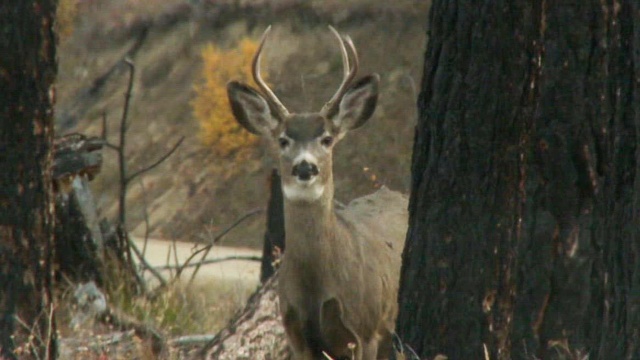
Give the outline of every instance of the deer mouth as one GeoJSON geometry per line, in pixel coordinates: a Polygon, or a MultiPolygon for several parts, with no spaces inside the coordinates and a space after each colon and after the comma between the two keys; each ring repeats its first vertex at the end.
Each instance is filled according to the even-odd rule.
{"type": "Polygon", "coordinates": [[[325,186],[318,182],[316,177],[312,177],[307,180],[302,180],[296,176],[295,181],[290,181],[284,182],[282,187],[285,198],[291,201],[300,201],[309,202],[314,201],[320,198],[324,192],[325,186]]]}
{"type": "Polygon", "coordinates": [[[299,177],[295,177],[295,183],[300,186],[303,187],[309,187],[315,183],[318,177],[314,176],[305,177],[297,176],[299,177]]]}

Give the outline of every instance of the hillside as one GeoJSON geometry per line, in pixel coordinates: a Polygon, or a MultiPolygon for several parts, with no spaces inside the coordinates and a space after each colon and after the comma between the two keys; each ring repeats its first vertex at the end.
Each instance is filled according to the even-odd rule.
{"type": "MultiPolygon", "coordinates": [[[[138,235],[144,234],[146,210],[153,237],[201,242],[252,209],[265,206],[267,196],[267,177],[274,163],[260,145],[243,156],[218,156],[199,139],[200,128],[191,108],[195,85],[201,81],[201,50],[208,42],[222,48],[233,48],[245,37],[257,40],[268,25],[274,26],[265,54],[265,66],[275,90],[292,111],[317,110],[334,92],[340,81],[341,65],[335,39],[327,29],[328,23],[352,37],[360,53],[361,75],[377,71],[381,76],[381,98],[374,118],[362,129],[352,134],[337,147],[335,167],[337,198],[343,201],[368,193],[381,184],[406,192],[410,182],[409,169],[415,119],[415,103],[421,75],[428,2],[367,0],[345,1],[262,0],[244,1],[183,1],[87,0],[79,3],[72,33],[60,40],[56,117],[57,134],[77,132],[93,135],[101,134],[103,113],[107,118],[108,141],[116,142],[128,76],[123,58],[128,52],[135,64],[136,73],[129,117],[131,123],[127,139],[129,168],[134,171],[152,162],[170,149],[181,136],[187,138],[173,156],[141,178],[141,183],[132,184],[128,199],[128,228],[138,235]]],[[[117,208],[118,187],[115,154],[106,150],[103,171],[92,183],[103,215],[113,219],[117,208]]],[[[237,229],[225,240],[226,244],[260,247],[263,220],[260,214],[246,226],[237,229]]]]}

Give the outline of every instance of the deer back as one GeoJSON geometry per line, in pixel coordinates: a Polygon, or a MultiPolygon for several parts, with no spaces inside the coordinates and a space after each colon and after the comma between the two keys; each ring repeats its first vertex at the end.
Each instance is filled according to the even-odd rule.
{"type": "Polygon", "coordinates": [[[407,197],[384,186],[376,192],[354,200],[343,209],[337,209],[336,214],[341,226],[349,232],[349,237],[358,250],[352,253],[355,262],[358,253],[364,258],[357,264],[340,264],[350,268],[363,278],[357,284],[353,284],[355,288],[341,290],[342,300],[345,308],[361,308],[362,311],[345,314],[349,323],[355,328],[361,329],[370,328],[375,331],[382,326],[392,328],[397,311],[397,295],[401,262],[401,255],[405,240],[407,224],[407,197]],[[373,319],[372,314],[381,314],[379,319],[373,319]],[[367,323],[374,320],[374,323],[367,323]]]}

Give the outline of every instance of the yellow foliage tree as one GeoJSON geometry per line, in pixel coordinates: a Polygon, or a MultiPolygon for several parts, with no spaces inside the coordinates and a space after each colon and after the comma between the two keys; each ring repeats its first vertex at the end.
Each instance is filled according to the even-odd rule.
{"type": "MultiPolygon", "coordinates": [[[[233,117],[227,98],[226,86],[229,81],[236,80],[249,84],[253,83],[250,67],[252,58],[258,47],[258,43],[249,39],[243,39],[235,49],[223,50],[211,44],[204,47],[201,54],[203,62],[202,75],[203,81],[195,86],[196,97],[192,102],[193,112],[201,127],[200,135],[203,142],[212,147],[215,153],[221,156],[242,153],[243,149],[249,148],[256,144],[257,138],[239,126],[233,117]]],[[[268,74],[263,74],[264,79],[268,79],[268,74]]]]}

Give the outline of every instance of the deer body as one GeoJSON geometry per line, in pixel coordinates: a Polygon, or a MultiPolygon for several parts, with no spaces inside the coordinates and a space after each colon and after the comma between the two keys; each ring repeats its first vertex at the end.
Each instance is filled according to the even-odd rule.
{"type": "Polygon", "coordinates": [[[385,358],[389,353],[397,310],[396,299],[400,266],[400,253],[403,246],[406,223],[406,197],[384,188],[374,194],[355,200],[344,209],[334,211],[327,203],[310,210],[307,206],[303,209],[285,200],[285,221],[287,250],[281,266],[279,290],[280,304],[284,322],[293,348],[304,354],[303,359],[321,358],[317,355],[324,351],[334,358],[351,357],[352,352],[356,359],[370,359],[385,358]],[[349,342],[356,346],[353,350],[349,349],[349,342]]]}
{"type": "Polygon", "coordinates": [[[362,125],[372,115],[377,99],[378,75],[370,75],[352,84],[358,67],[357,54],[350,38],[341,36],[331,28],[340,41],[345,71],[343,83],[334,96],[319,113],[290,114],[264,82],[259,75],[260,54],[269,30],[265,33],[253,63],[253,74],[262,94],[241,83],[231,82],[228,87],[230,103],[236,119],[249,131],[269,138],[279,159],[284,198],[286,250],[281,267],[278,293],[283,322],[295,360],[325,359],[323,352],[335,359],[375,360],[388,358],[397,311],[397,296],[401,256],[407,224],[407,198],[384,187],[371,195],[354,200],[346,207],[336,209],[333,198],[334,192],[332,157],[333,146],[349,131],[362,125]],[[354,67],[350,67],[346,45],[354,56],[354,67]]]}

